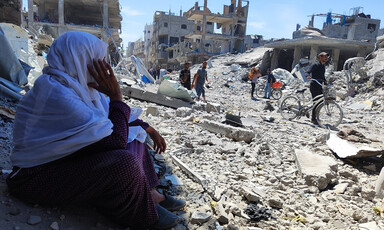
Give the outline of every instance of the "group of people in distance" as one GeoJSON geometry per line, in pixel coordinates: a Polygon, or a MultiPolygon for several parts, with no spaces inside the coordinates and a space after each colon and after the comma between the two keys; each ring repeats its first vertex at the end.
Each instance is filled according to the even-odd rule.
{"type": "MultiPolygon", "coordinates": [[[[251,98],[252,100],[256,100],[256,98],[254,96],[255,87],[257,83],[259,78],[263,76],[262,75],[257,68],[253,67],[252,67],[248,75],[249,80],[251,80],[251,98]]],[[[264,97],[262,98],[270,99],[271,93],[271,88],[273,83],[276,82],[276,78],[274,76],[271,72],[270,68],[268,68],[267,71],[268,77],[267,75],[267,80],[265,84],[264,91],[264,97]]]]}
{"type": "MultiPolygon", "coordinates": [[[[319,95],[323,93],[321,84],[327,84],[325,77],[325,65],[328,60],[328,53],[324,52],[320,52],[318,55],[318,60],[310,66],[306,73],[307,80],[311,81],[310,83],[310,90],[312,99],[319,95]],[[315,78],[319,83],[310,80],[315,78]]],[[[251,80],[251,98],[255,101],[254,95],[255,87],[258,80],[262,75],[256,67],[252,67],[248,75],[249,80],[251,80]]],[[[272,83],[276,82],[276,79],[272,73],[269,67],[266,72],[267,72],[267,80],[265,84],[264,93],[264,98],[270,99],[272,83]]],[[[316,119],[315,112],[318,106],[315,106],[312,111],[312,116],[311,120],[313,124],[318,125],[318,121],[316,119]]]]}
{"type": "Polygon", "coordinates": [[[197,96],[194,101],[199,101],[201,95],[203,98],[203,102],[207,102],[205,95],[205,91],[204,86],[207,83],[209,83],[208,76],[206,68],[207,68],[207,63],[205,60],[202,64],[201,68],[199,68],[197,72],[194,76],[192,83],[191,82],[191,75],[189,67],[190,67],[190,63],[186,62],[184,65],[184,69],[180,71],[179,80],[182,85],[187,89],[190,90],[194,88],[196,91],[197,96]]]}

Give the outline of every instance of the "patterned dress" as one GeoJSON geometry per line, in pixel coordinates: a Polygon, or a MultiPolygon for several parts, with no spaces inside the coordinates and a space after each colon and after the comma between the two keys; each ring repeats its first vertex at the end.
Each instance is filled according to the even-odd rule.
{"type": "Polygon", "coordinates": [[[145,144],[135,141],[127,144],[129,125],[134,126],[139,125],[146,129],[150,125],[138,119],[134,123],[128,124],[130,110],[129,106],[120,101],[111,101],[110,106],[109,118],[113,124],[113,131],[111,135],[64,158],[41,165],[29,168],[21,168],[14,167],[13,171],[7,179],[7,183],[11,194],[23,200],[44,205],[61,205],[73,202],[87,202],[96,207],[104,214],[120,224],[136,229],[144,229],[158,222],[158,215],[150,191],[159,184],[150,155],[145,144]]]}

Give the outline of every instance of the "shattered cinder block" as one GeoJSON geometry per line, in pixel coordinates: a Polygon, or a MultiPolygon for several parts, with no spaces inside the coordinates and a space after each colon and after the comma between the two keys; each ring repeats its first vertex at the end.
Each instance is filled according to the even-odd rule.
{"type": "Polygon", "coordinates": [[[253,131],[249,130],[243,128],[235,127],[228,125],[222,124],[218,122],[210,121],[206,120],[202,120],[199,124],[208,131],[224,135],[227,137],[232,139],[236,141],[244,141],[248,143],[250,143],[253,138],[255,137],[255,133],[253,131]]]}
{"type": "Polygon", "coordinates": [[[306,182],[307,186],[316,186],[320,190],[325,189],[331,181],[332,179],[336,178],[337,163],[332,157],[318,155],[306,150],[295,150],[295,157],[297,166],[301,175],[306,182]]]}

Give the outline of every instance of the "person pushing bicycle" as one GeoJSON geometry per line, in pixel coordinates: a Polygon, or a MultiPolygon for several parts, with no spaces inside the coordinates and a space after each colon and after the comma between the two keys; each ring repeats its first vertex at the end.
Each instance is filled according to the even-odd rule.
{"type": "MultiPolygon", "coordinates": [[[[309,80],[314,79],[321,83],[326,84],[325,73],[325,64],[328,60],[328,53],[324,52],[322,52],[318,54],[319,60],[312,64],[309,69],[306,73],[308,81],[309,80]]],[[[310,86],[310,91],[313,99],[317,96],[324,93],[321,85],[314,81],[311,81],[310,86]]],[[[318,125],[318,120],[317,122],[315,112],[317,108],[317,105],[313,108],[312,112],[312,116],[311,120],[313,124],[318,125]]]]}

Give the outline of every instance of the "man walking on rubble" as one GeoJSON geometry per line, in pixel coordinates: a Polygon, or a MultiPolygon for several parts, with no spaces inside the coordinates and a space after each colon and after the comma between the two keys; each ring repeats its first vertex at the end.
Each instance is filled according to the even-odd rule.
{"type": "Polygon", "coordinates": [[[189,65],[190,65],[187,61],[184,65],[184,69],[182,70],[181,70],[179,78],[180,82],[183,86],[189,90],[191,90],[191,83],[189,65]]]}
{"type": "Polygon", "coordinates": [[[206,100],[204,86],[205,82],[209,83],[209,81],[207,77],[207,70],[206,72],[207,63],[208,62],[204,61],[201,68],[200,68],[194,76],[193,85],[192,83],[192,88],[195,88],[196,90],[197,96],[195,99],[195,101],[199,101],[201,94],[203,97],[203,101],[206,102],[207,102],[206,100]]]}
{"type": "MultiPolygon", "coordinates": [[[[310,69],[306,72],[308,81],[309,80],[314,79],[318,81],[322,84],[326,84],[325,73],[325,64],[328,60],[328,53],[324,52],[322,52],[318,55],[319,59],[320,60],[311,65],[310,69]],[[312,76],[309,75],[312,74],[312,76]]],[[[310,91],[313,99],[317,96],[322,94],[323,93],[322,88],[321,84],[320,86],[316,81],[311,81],[310,86],[310,91]]],[[[316,104],[312,111],[312,116],[311,120],[313,124],[318,125],[318,120],[317,122],[315,112],[317,108],[316,104]]]]}

